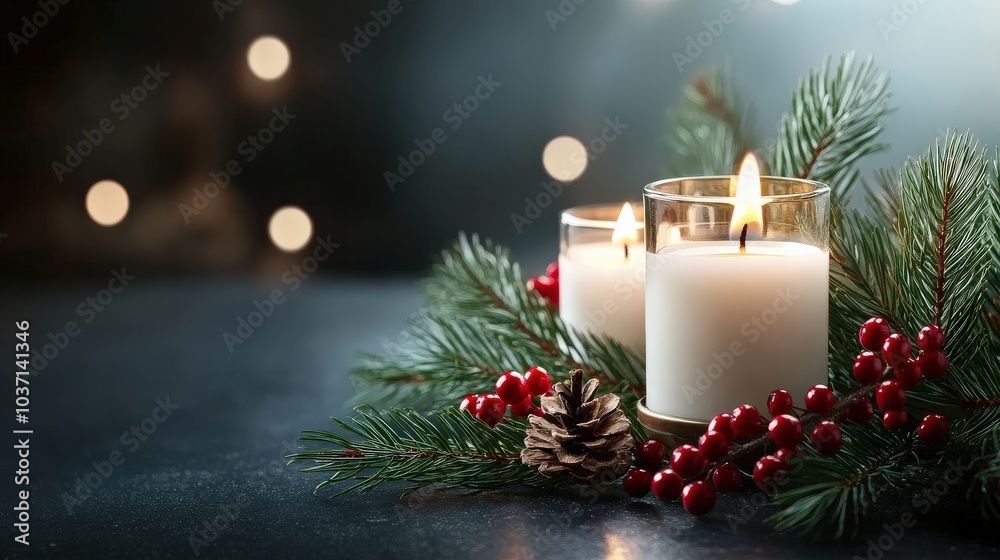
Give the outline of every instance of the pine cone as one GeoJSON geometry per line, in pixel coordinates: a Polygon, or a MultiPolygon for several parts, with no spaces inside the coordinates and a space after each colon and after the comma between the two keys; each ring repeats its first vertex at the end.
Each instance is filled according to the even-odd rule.
{"type": "Polygon", "coordinates": [[[616,395],[610,394],[595,398],[599,381],[594,378],[582,384],[582,370],[572,370],[570,381],[555,384],[554,396],[541,398],[544,415],[529,416],[530,426],[520,458],[525,465],[536,467],[541,474],[550,477],[569,476],[574,482],[585,483],[608,471],[620,476],[627,471],[631,462],[634,443],[629,420],[619,409],[620,400],[616,395]]]}

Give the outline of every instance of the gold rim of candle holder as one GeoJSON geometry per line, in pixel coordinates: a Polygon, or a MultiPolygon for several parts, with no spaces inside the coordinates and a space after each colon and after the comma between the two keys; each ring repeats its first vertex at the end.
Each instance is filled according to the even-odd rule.
{"type": "Polygon", "coordinates": [[[653,411],[646,406],[646,397],[642,397],[638,404],[638,420],[645,430],[648,437],[657,441],[672,449],[684,444],[697,444],[697,439],[707,431],[708,423],[703,421],[671,416],[653,411]]]}

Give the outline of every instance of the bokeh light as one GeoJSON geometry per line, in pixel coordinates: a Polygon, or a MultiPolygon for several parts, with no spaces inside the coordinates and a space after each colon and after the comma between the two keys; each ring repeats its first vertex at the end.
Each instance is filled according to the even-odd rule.
{"type": "Polygon", "coordinates": [[[293,206],[286,206],[276,210],[269,220],[268,229],[269,236],[276,247],[285,252],[295,252],[306,246],[312,237],[312,223],[309,215],[300,208],[293,206]]]}
{"type": "Polygon", "coordinates": [[[588,160],[586,149],[582,142],[572,136],[560,136],[553,139],[545,146],[542,157],[543,165],[546,171],[552,178],[565,183],[572,182],[581,176],[586,169],[588,160]]]}
{"type": "Polygon", "coordinates": [[[247,62],[252,72],[260,79],[269,81],[278,79],[286,72],[290,64],[290,52],[286,44],[278,38],[273,36],[261,36],[250,45],[247,52],[247,62]]]}
{"type": "Polygon", "coordinates": [[[129,207],[129,199],[126,189],[120,184],[111,180],[102,180],[92,185],[86,194],[85,207],[90,217],[98,224],[104,226],[113,226],[121,222],[127,214],[129,207]]]}

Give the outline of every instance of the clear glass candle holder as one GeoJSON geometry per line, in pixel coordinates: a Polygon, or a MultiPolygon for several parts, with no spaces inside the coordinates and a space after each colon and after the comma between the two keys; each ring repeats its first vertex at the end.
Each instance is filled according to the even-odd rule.
{"type": "Polygon", "coordinates": [[[646,264],[646,363],[647,393],[641,410],[644,423],[655,424],[650,431],[694,434],[716,415],[748,402],[765,411],[768,394],[778,388],[787,389],[800,405],[809,387],[827,382],[828,325],[829,225],[830,188],[812,181],[773,177],[760,177],[760,199],[735,198],[737,176],[673,179],[652,183],[644,188],[646,264]]]}
{"type": "Polygon", "coordinates": [[[644,306],[645,258],[643,250],[643,231],[642,208],[637,204],[621,203],[578,207],[563,211],[561,215],[561,238],[559,260],[559,314],[563,321],[574,330],[598,336],[607,336],[641,352],[645,344],[644,306]]]}

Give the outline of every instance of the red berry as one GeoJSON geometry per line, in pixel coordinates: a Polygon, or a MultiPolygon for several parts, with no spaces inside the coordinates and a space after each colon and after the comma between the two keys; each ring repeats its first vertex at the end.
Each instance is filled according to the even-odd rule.
{"type": "Polygon", "coordinates": [[[504,416],[506,409],[505,403],[495,394],[481,395],[477,400],[475,416],[481,420],[492,426],[499,422],[504,416]]]}
{"type": "Polygon", "coordinates": [[[698,448],[704,457],[709,462],[715,462],[722,458],[728,453],[729,445],[729,440],[723,433],[716,431],[708,431],[699,438],[698,448]]]}
{"type": "Polygon", "coordinates": [[[513,405],[523,402],[525,398],[529,396],[527,387],[523,377],[519,372],[507,371],[500,376],[496,383],[496,394],[502,399],[504,403],[513,405]]]}
{"type": "Polygon", "coordinates": [[[558,280],[546,275],[530,278],[527,282],[526,286],[528,291],[535,291],[553,306],[558,306],[559,302],[559,285],[558,280]]]}
{"type": "Polygon", "coordinates": [[[666,454],[663,446],[660,442],[653,440],[648,440],[638,446],[635,452],[635,462],[638,467],[644,469],[654,472],[659,470],[666,454]]]}
{"type": "Polygon", "coordinates": [[[933,445],[944,443],[948,437],[949,431],[949,425],[947,420],[943,415],[937,414],[930,414],[925,417],[918,428],[918,437],[925,443],[933,445]]]}
{"type": "Polygon", "coordinates": [[[535,406],[532,398],[528,395],[522,402],[515,404],[511,404],[510,407],[511,413],[518,417],[527,417],[531,411],[535,406]]]}
{"type": "Polygon", "coordinates": [[[719,492],[729,492],[735,490],[741,485],[742,479],[742,475],[737,467],[731,463],[725,463],[715,468],[712,474],[712,483],[719,492]]]}
{"type": "Polygon", "coordinates": [[[922,328],[917,335],[917,343],[920,348],[925,351],[938,351],[944,346],[944,332],[938,325],[929,325],[922,328]]]}
{"type": "Polygon", "coordinates": [[[745,404],[736,408],[731,414],[731,425],[736,436],[739,437],[749,437],[757,434],[760,430],[762,426],[760,415],[757,409],[751,405],[745,404]]]}
{"type": "Polygon", "coordinates": [[[555,261],[546,266],[545,275],[550,277],[558,281],[559,275],[559,268],[558,263],[559,262],[555,261]]]}
{"type": "Polygon", "coordinates": [[[788,391],[784,390],[775,390],[770,393],[767,403],[768,410],[772,416],[776,416],[787,413],[792,409],[793,405],[792,397],[788,391]]]}
{"type": "Polygon", "coordinates": [[[788,466],[786,463],[777,457],[768,455],[763,457],[756,462],[753,472],[753,480],[757,486],[767,493],[775,488],[768,488],[770,482],[778,472],[787,470],[788,466]]]}
{"type": "Polygon", "coordinates": [[[683,478],[671,469],[665,469],[659,471],[653,476],[651,486],[653,494],[659,499],[663,501],[670,501],[679,497],[684,485],[683,478]]]}
{"type": "Polygon", "coordinates": [[[847,419],[860,423],[868,422],[874,415],[873,406],[868,398],[862,397],[847,408],[847,419]]]}
{"type": "Polygon", "coordinates": [[[891,335],[891,330],[887,322],[882,317],[875,317],[866,321],[861,328],[859,334],[859,340],[862,346],[868,350],[873,351],[880,351],[884,342],[891,335]]]}
{"type": "Polygon", "coordinates": [[[832,390],[824,385],[815,385],[806,393],[805,400],[807,409],[811,412],[819,414],[826,414],[832,411],[836,403],[836,398],[832,390]]]}
{"type": "Polygon", "coordinates": [[[477,402],[481,395],[477,394],[471,394],[464,397],[459,406],[459,410],[467,411],[474,416],[476,416],[478,408],[477,407],[477,402]]]}
{"type": "Polygon", "coordinates": [[[637,468],[633,468],[628,471],[623,480],[623,488],[626,493],[636,498],[641,498],[650,492],[653,475],[649,471],[637,468]]]}
{"type": "Polygon", "coordinates": [[[906,336],[898,333],[894,333],[889,336],[882,345],[882,356],[884,361],[891,367],[897,367],[901,364],[906,362],[910,357],[912,349],[912,345],[906,336]]]}
{"type": "Polygon", "coordinates": [[[715,416],[710,422],[708,426],[708,431],[716,431],[722,433],[731,441],[735,438],[735,433],[731,424],[731,415],[724,413],[715,416]]]}
{"type": "Polygon", "coordinates": [[[842,444],[842,433],[840,427],[833,421],[826,420],[818,423],[814,428],[811,435],[810,440],[813,446],[822,454],[828,456],[833,456],[838,452],[842,444]]]}
{"type": "Polygon", "coordinates": [[[882,361],[877,355],[870,351],[864,351],[856,357],[853,366],[853,374],[855,378],[860,384],[865,385],[877,382],[882,377],[883,371],[883,365],[882,361]]]}
{"type": "Polygon", "coordinates": [[[778,447],[793,448],[797,446],[802,440],[803,436],[803,429],[799,420],[793,416],[784,414],[774,417],[769,424],[768,431],[770,437],[778,447]]]}
{"type": "Polygon", "coordinates": [[[697,447],[685,444],[678,447],[673,451],[670,461],[670,468],[679,475],[685,478],[693,477],[701,473],[704,469],[706,465],[705,457],[697,447]]]}
{"type": "Polygon", "coordinates": [[[945,374],[948,363],[947,357],[943,352],[937,351],[924,351],[919,354],[917,361],[920,365],[924,376],[928,379],[937,379],[945,374]]]}
{"type": "Polygon", "coordinates": [[[906,399],[906,394],[901,384],[895,380],[888,380],[881,383],[876,390],[875,394],[877,406],[885,411],[896,411],[902,409],[906,399]]]}
{"type": "Polygon", "coordinates": [[[904,409],[899,410],[888,410],[883,412],[882,418],[884,427],[889,430],[895,430],[905,427],[908,421],[908,412],[904,409]]]}
{"type": "Polygon", "coordinates": [[[794,448],[783,448],[774,453],[773,457],[774,457],[781,461],[787,468],[791,465],[793,461],[797,460],[803,453],[799,447],[794,448]]]}
{"type": "Polygon", "coordinates": [[[541,416],[545,413],[540,405],[534,405],[527,411],[527,416],[541,416]]]}
{"type": "Polygon", "coordinates": [[[894,377],[900,382],[904,389],[909,388],[919,383],[923,377],[923,372],[922,365],[917,360],[909,360],[902,363],[897,367],[893,369],[894,377]]]}
{"type": "Polygon", "coordinates": [[[545,369],[537,366],[528,369],[524,375],[524,379],[527,385],[528,390],[531,395],[536,396],[545,395],[551,387],[551,380],[549,375],[545,369]]]}
{"type": "Polygon", "coordinates": [[[716,503],[717,495],[715,489],[710,485],[703,481],[696,481],[685,486],[682,492],[682,501],[686,510],[693,515],[698,516],[704,515],[713,509],[716,503]]]}

